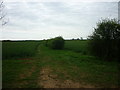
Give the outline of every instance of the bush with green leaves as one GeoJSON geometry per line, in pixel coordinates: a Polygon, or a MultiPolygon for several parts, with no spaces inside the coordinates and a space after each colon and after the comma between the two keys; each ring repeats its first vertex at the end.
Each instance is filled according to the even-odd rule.
{"type": "Polygon", "coordinates": [[[97,23],[97,27],[93,29],[95,30],[94,31],[92,35],[90,37],[89,35],[90,42],[89,42],[91,53],[103,59],[108,61],[115,60],[120,60],[120,54],[119,56],[120,50],[120,24],[118,24],[117,20],[113,19],[104,19],[102,20],[97,23]]]}
{"type": "Polygon", "coordinates": [[[63,49],[64,47],[64,39],[60,36],[58,37],[56,37],[48,40],[47,42],[47,46],[53,49],[63,49]]]}

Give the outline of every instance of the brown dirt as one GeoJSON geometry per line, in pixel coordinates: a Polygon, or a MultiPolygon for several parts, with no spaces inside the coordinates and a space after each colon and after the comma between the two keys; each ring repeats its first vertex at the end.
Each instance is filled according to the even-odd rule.
{"type": "Polygon", "coordinates": [[[57,75],[51,74],[51,70],[52,71],[49,67],[46,67],[42,69],[40,73],[40,76],[38,80],[38,85],[43,87],[44,88],[96,88],[94,86],[90,85],[88,85],[82,84],[78,82],[74,82],[71,80],[66,80],[62,81],[64,80],[59,80],[57,77],[57,75]]]}

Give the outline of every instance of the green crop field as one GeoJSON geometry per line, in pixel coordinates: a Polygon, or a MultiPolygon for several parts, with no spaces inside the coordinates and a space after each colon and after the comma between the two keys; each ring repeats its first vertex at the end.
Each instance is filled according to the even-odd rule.
{"type": "Polygon", "coordinates": [[[68,40],[66,41],[65,42],[65,49],[71,50],[77,52],[79,52],[85,54],[89,54],[89,51],[87,50],[88,48],[88,43],[87,45],[88,41],[86,40],[68,40]]]}
{"type": "Polygon", "coordinates": [[[18,41],[20,42],[16,41],[17,42],[13,41],[11,42],[3,42],[2,45],[2,58],[5,59],[10,58],[14,57],[12,58],[19,57],[23,57],[32,56],[36,53],[37,47],[39,43],[40,42],[36,42],[32,41],[34,42],[30,41],[32,42],[24,41],[18,41]]]}
{"type": "Polygon", "coordinates": [[[89,51],[87,49],[87,45],[88,41],[78,41],[74,40],[76,41],[65,41],[65,48],[62,50],[57,50],[49,49],[51,48],[45,46],[43,42],[15,42],[3,42],[3,54],[5,61],[4,59],[2,64],[3,76],[3,88],[117,88],[119,85],[119,70],[118,65],[120,65],[120,64],[114,61],[109,62],[101,60],[98,58],[94,56],[88,55],[89,51]],[[15,57],[19,57],[21,59],[13,58],[15,57]]]}

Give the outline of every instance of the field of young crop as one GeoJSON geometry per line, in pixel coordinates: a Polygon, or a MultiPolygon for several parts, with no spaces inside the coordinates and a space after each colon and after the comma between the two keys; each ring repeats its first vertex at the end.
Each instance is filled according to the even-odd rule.
{"type": "Polygon", "coordinates": [[[3,45],[4,51],[4,55],[8,55],[9,59],[3,60],[2,66],[3,74],[3,88],[114,88],[118,87],[119,83],[118,79],[119,77],[119,72],[118,65],[120,65],[120,64],[114,61],[109,62],[101,60],[97,57],[82,53],[85,52],[83,51],[87,52],[87,41],[65,41],[65,49],[61,50],[55,50],[45,46],[42,42],[31,42],[4,42],[3,45]],[[21,59],[11,58],[10,58],[9,54],[16,57],[17,56],[21,56],[23,53],[23,56],[35,54],[36,53],[33,57],[29,57],[21,59]],[[15,52],[18,52],[18,49],[20,53],[16,55],[15,52]],[[27,52],[24,55],[23,52],[27,52]],[[5,47],[6,44],[6,49],[5,47]]]}
{"type": "Polygon", "coordinates": [[[65,42],[65,49],[70,50],[77,52],[79,52],[83,54],[89,54],[88,47],[88,41],[86,40],[68,40],[66,41],[65,42]]]}
{"type": "Polygon", "coordinates": [[[38,44],[39,44],[39,42],[29,41],[31,42],[25,41],[13,41],[9,42],[2,42],[2,58],[5,59],[9,58],[24,57],[33,56],[36,52],[38,44]]]}

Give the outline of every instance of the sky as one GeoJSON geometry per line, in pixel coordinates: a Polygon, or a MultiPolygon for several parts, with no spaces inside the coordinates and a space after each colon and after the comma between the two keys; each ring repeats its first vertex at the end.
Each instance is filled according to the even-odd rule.
{"type": "Polygon", "coordinates": [[[81,37],[86,38],[90,35],[91,35],[94,30],[93,28],[96,27],[96,23],[101,19],[108,18],[112,19],[114,18],[118,19],[118,5],[117,1],[113,0],[116,2],[95,2],[94,0],[90,2],[86,1],[86,2],[79,1],[81,2],[75,2],[53,1],[41,2],[37,0],[35,2],[26,0],[19,2],[17,0],[13,1],[12,0],[8,2],[5,2],[5,7],[6,5],[5,11],[7,12],[7,16],[6,16],[9,20],[9,22],[4,26],[0,28],[3,30],[0,30],[1,34],[2,34],[0,38],[0,39],[5,40],[40,40],[44,39],[53,38],[57,36],[61,36],[66,39],[79,38],[81,37]]]}

